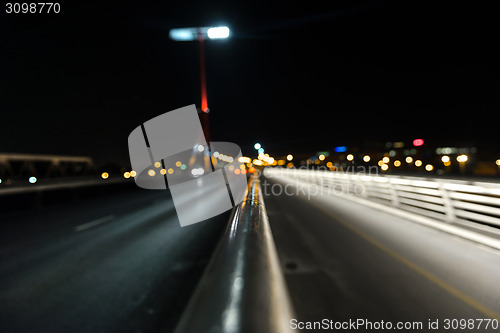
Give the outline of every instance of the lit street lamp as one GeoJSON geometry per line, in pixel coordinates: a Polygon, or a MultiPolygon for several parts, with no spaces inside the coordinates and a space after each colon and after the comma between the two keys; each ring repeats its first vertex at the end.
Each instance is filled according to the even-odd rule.
{"type": "Polygon", "coordinates": [[[204,42],[207,39],[215,40],[220,39],[227,39],[230,35],[230,29],[225,26],[221,26],[217,27],[199,27],[181,28],[171,29],[169,33],[170,38],[175,41],[193,41],[197,40],[199,45],[199,59],[200,73],[201,95],[201,114],[202,124],[204,129],[207,142],[210,142],[208,123],[208,116],[209,110],[207,101],[206,82],[205,57],[204,42]]]}

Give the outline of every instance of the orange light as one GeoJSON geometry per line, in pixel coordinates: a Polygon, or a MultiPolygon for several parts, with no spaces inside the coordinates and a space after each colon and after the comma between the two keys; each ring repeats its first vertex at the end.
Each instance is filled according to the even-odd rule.
{"type": "Polygon", "coordinates": [[[254,173],[256,169],[254,167],[250,167],[248,170],[248,172],[253,173],[254,173]]]}
{"type": "Polygon", "coordinates": [[[241,170],[239,169],[235,169],[234,172],[236,175],[239,175],[241,170]]]}
{"type": "Polygon", "coordinates": [[[246,169],[242,169],[241,172],[241,174],[246,174],[247,173],[246,169]]]}

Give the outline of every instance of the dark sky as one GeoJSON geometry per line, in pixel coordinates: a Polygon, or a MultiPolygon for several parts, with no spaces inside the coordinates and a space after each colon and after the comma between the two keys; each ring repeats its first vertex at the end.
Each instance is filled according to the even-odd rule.
{"type": "Polygon", "coordinates": [[[254,142],[259,141],[272,153],[327,150],[337,145],[356,145],[367,141],[408,140],[418,137],[448,145],[480,142],[498,146],[498,26],[494,8],[475,5],[442,4],[437,6],[432,2],[373,2],[335,1],[328,5],[312,1],[297,3],[185,1],[170,2],[98,3],[68,1],[61,3],[60,14],[5,14],[4,9],[0,15],[1,46],[0,99],[1,120],[0,152],[49,153],[93,156],[99,161],[118,161],[122,163],[128,160],[127,137],[134,128],[156,115],[193,103],[199,105],[198,55],[196,43],[172,42],[168,37],[169,28],[188,26],[229,25],[234,35],[230,40],[207,42],[208,103],[211,110],[212,140],[237,142],[245,150],[250,150],[254,142]]]}

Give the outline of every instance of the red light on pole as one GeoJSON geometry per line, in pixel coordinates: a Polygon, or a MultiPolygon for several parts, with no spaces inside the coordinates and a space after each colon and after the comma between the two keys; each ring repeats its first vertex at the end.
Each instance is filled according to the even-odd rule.
{"type": "Polygon", "coordinates": [[[424,140],[422,139],[417,139],[413,140],[413,145],[416,147],[422,146],[424,144],[424,140]]]}
{"type": "Polygon", "coordinates": [[[200,71],[201,93],[201,110],[206,113],[208,112],[207,96],[206,89],[206,74],[205,65],[204,38],[203,34],[199,28],[198,30],[199,55],[200,71]]]}

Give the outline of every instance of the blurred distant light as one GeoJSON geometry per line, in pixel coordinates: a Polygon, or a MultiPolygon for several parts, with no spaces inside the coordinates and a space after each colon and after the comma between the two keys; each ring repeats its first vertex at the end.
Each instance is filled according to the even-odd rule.
{"type": "Polygon", "coordinates": [[[251,158],[247,157],[242,157],[244,156],[240,157],[239,156],[238,161],[241,163],[249,163],[251,162],[251,158]]]}
{"type": "MultiPolygon", "coordinates": [[[[497,159],[495,163],[496,163],[496,165],[500,166],[500,159],[497,159]]],[[[1,184],[1,179],[0,182],[1,184]]]]}
{"type": "Polygon", "coordinates": [[[259,166],[263,165],[263,162],[261,160],[255,159],[253,160],[253,164],[259,166]]]}
{"type": "Polygon", "coordinates": [[[331,162],[327,162],[326,166],[329,168],[333,166],[333,163],[331,162]]]}
{"type": "Polygon", "coordinates": [[[451,154],[456,153],[456,148],[452,147],[439,147],[435,149],[435,152],[438,154],[451,154]]]}
{"type": "Polygon", "coordinates": [[[182,170],[186,170],[187,167],[186,164],[181,164],[180,169],[182,170]]]}
{"type": "Polygon", "coordinates": [[[336,152],[343,152],[347,151],[347,147],[345,146],[337,146],[339,147],[335,147],[334,150],[336,152]]]}
{"type": "Polygon", "coordinates": [[[2,179],[0,177],[0,185],[2,183],[2,179]]]}
{"type": "Polygon", "coordinates": [[[450,157],[446,155],[445,155],[441,157],[441,161],[444,163],[450,162],[450,157]]]}
{"type": "Polygon", "coordinates": [[[278,165],[282,166],[285,165],[286,161],[287,160],[279,160],[278,163],[278,165]]]}
{"type": "Polygon", "coordinates": [[[234,172],[236,175],[239,175],[241,171],[240,169],[235,169],[234,172]]]}
{"type": "Polygon", "coordinates": [[[330,155],[331,154],[327,151],[323,151],[325,152],[318,152],[315,154],[320,155],[324,155],[325,157],[329,157],[330,155]]]}
{"type": "Polygon", "coordinates": [[[352,154],[348,154],[346,157],[346,158],[348,161],[352,161],[354,159],[354,155],[352,154]]]}
{"type": "Polygon", "coordinates": [[[289,168],[293,168],[294,164],[292,162],[288,162],[290,163],[287,163],[286,167],[289,168]]]}
{"type": "Polygon", "coordinates": [[[407,156],[409,157],[406,157],[405,162],[409,164],[413,162],[413,158],[411,156],[407,156]]]}
{"type": "Polygon", "coordinates": [[[394,148],[403,148],[404,146],[404,142],[394,142],[393,145],[394,148]]]}
{"type": "Polygon", "coordinates": [[[174,173],[174,169],[172,168],[170,168],[167,170],[168,174],[173,174],[174,173]]]}
{"type": "Polygon", "coordinates": [[[246,169],[242,169],[241,172],[241,174],[246,174],[247,173],[246,169]]]}
{"type": "Polygon", "coordinates": [[[163,168],[160,170],[160,174],[162,175],[166,175],[167,171],[167,170],[163,168]]]}
{"type": "Polygon", "coordinates": [[[195,168],[191,170],[191,174],[195,177],[196,177],[200,176],[204,174],[204,169],[202,168],[195,168]]]}
{"type": "Polygon", "coordinates": [[[263,148],[259,148],[258,150],[258,154],[264,154],[264,149],[263,148]]]}
{"type": "Polygon", "coordinates": [[[294,155],[288,154],[286,158],[288,161],[289,161],[293,160],[293,156],[294,155]]]}
{"type": "Polygon", "coordinates": [[[369,155],[365,155],[364,157],[363,155],[363,161],[365,162],[369,162],[371,158],[370,157],[369,155]]]}
{"type": "Polygon", "coordinates": [[[148,175],[152,177],[155,176],[156,172],[154,170],[151,169],[148,171],[148,175]]]}
{"type": "Polygon", "coordinates": [[[389,152],[389,156],[392,157],[396,156],[396,151],[394,150],[390,150],[389,152]]]}
{"type": "Polygon", "coordinates": [[[254,146],[255,149],[258,150],[261,148],[261,144],[259,143],[255,143],[254,146]]]}
{"type": "Polygon", "coordinates": [[[386,164],[382,164],[381,166],[381,170],[384,171],[388,170],[388,165],[386,164]]]}
{"type": "Polygon", "coordinates": [[[107,179],[109,176],[110,175],[106,172],[103,172],[101,175],[101,176],[103,179],[107,179]]]}
{"type": "Polygon", "coordinates": [[[468,156],[464,154],[457,156],[457,161],[461,163],[463,163],[467,162],[468,158],[468,156]]]}
{"type": "Polygon", "coordinates": [[[314,162],[314,164],[318,165],[320,162],[319,158],[318,160],[317,158],[314,162]]]}
{"type": "Polygon", "coordinates": [[[161,167],[161,163],[159,162],[155,162],[154,165],[156,168],[160,168],[161,167]]]}
{"type": "Polygon", "coordinates": [[[444,162],[444,166],[450,166],[451,165],[451,161],[447,161],[449,162],[444,162]]]}
{"type": "Polygon", "coordinates": [[[29,178],[28,181],[32,184],[36,183],[37,182],[37,178],[33,176],[29,178]]]}
{"type": "Polygon", "coordinates": [[[395,160],[393,164],[394,164],[395,167],[400,167],[401,166],[401,162],[399,160],[395,160]]]}
{"type": "Polygon", "coordinates": [[[198,145],[197,149],[199,152],[203,152],[205,149],[206,148],[202,145],[198,145]]]}
{"type": "Polygon", "coordinates": [[[126,178],[127,179],[131,177],[130,172],[126,172],[123,174],[124,178],[126,178]]]}
{"type": "Polygon", "coordinates": [[[416,160],[415,162],[415,166],[419,167],[422,166],[422,161],[420,160],[416,160]]]}
{"type": "Polygon", "coordinates": [[[137,175],[136,171],[132,170],[131,172],[130,170],[130,175],[131,177],[135,177],[137,175]]]}
{"type": "Polygon", "coordinates": [[[389,163],[390,160],[389,157],[383,157],[382,161],[384,162],[382,163],[389,163]]]}
{"type": "Polygon", "coordinates": [[[249,173],[253,173],[257,170],[253,167],[250,167],[248,170],[249,173]]]}
{"type": "Polygon", "coordinates": [[[321,161],[325,160],[325,155],[321,154],[318,156],[319,161],[320,160],[321,161]]]}
{"type": "Polygon", "coordinates": [[[217,151],[216,150],[213,154],[214,159],[215,158],[218,158],[220,153],[217,151]]]}
{"type": "Polygon", "coordinates": [[[230,34],[230,29],[226,26],[222,26],[220,27],[214,27],[210,28],[207,30],[207,34],[210,39],[217,39],[228,38],[230,34]]]}
{"type": "Polygon", "coordinates": [[[178,167],[181,167],[182,163],[181,161],[176,161],[175,165],[178,167]]]}
{"type": "Polygon", "coordinates": [[[413,145],[417,147],[422,146],[424,144],[424,140],[422,139],[417,139],[413,140],[413,145]]]}
{"type": "Polygon", "coordinates": [[[428,163],[425,167],[425,170],[430,172],[431,171],[434,169],[433,165],[429,164],[428,163]]]}
{"type": "Polygon", "coordinates": [[[241,164],[239,168],[243,170],[244,169],[247,167],[243,164],[241,164]]]}

